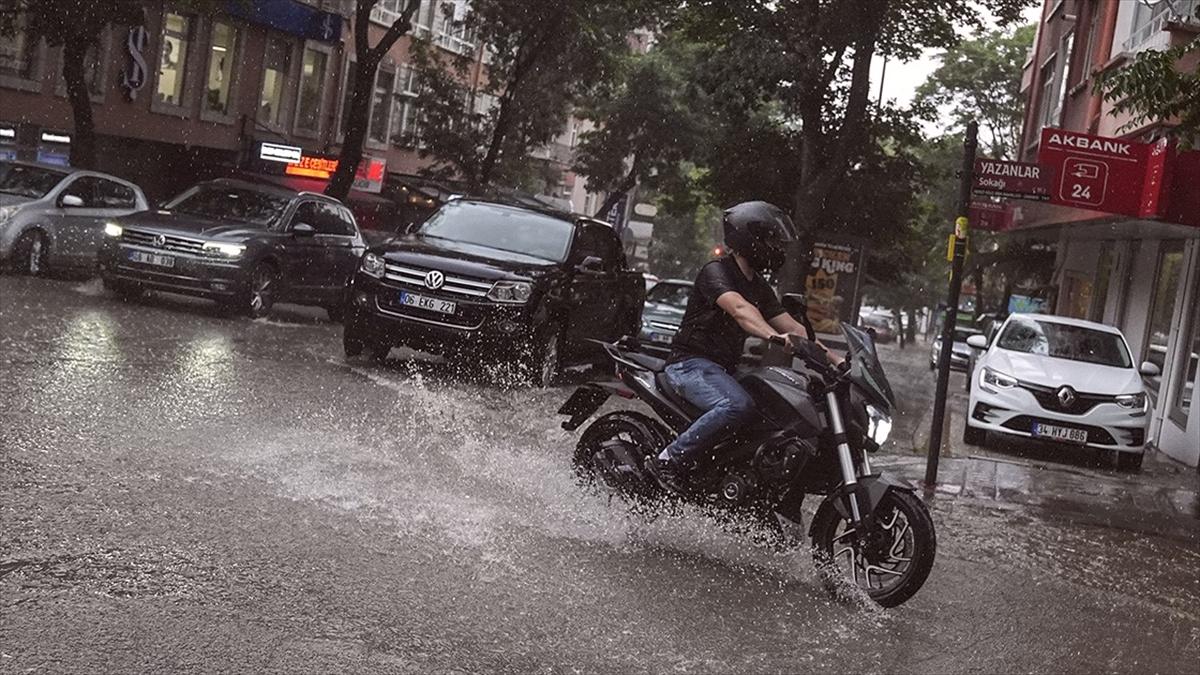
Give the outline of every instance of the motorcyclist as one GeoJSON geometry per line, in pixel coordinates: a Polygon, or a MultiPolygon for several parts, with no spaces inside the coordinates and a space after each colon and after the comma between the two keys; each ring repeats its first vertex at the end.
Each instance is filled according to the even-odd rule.
{"type": "Polygon", "coordinates": [[[665,374],[671,386],[693,406],[706,411],[656,457],[647,462],[647,469],[664,487],[677,491],[688,470],[700,454],[749,421],[754,411],[753,399],[732,376],[748,334],[791,349],[799,347],[802,340],[812,339],[805,327],[786,312],[763,275],[776,273],[785,261],[785,244],[796,236],[794,223],[781,209],[760,200],[737,204],[723,213],[724,241],[728,254],[704,265],[697,276],[680,327],[674,339],[665,374]]]}

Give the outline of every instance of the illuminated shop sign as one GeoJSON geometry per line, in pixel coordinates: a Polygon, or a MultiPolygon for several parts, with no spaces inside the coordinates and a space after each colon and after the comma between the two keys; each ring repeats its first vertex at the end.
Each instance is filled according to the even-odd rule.
{"type": "Polygon", "coordinates": [[[260,144],[259,155],[260,160],[288,163],[299,162],[303,155],[301,147],[284,145],[263,142],[260,144]]]}
{"type": "Polygon", "coordinates": [[[52,143],[71,144],[71,138],[69,135],[51,132],[42,132],[40,138],[42,142],[52,143]]]}
{"type": "Polygon", "coordinates": [[[16,130],[12,128],[4,127],[0,127],[0,138],[15,139],[16,135],[16,130]]]}

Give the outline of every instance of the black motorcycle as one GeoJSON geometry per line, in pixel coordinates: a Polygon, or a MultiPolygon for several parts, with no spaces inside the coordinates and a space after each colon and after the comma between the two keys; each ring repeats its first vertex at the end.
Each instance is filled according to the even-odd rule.
{"type": "MultiPolygon", "coordinates": [[[[632,411],[617,411],[600,416],[582,434],[573,457],[578,475],[644,507],[678,498],[713,509],[716,514],[747,513],[781,534],[800,525],[804,494],[825,495],[814,515],[808,531],[817,568],[832,589],[851,581],[883,607],[897,606],[915,594],[926,580],[935,558],[936,540],[933,524],[925,505],[905,482],[871,469],[868,453],[877,451],[890,431],[894,397],[879,360],[871,335],[843,324],[848,351],[844,365],[832,367],[821,349],[812,344],[794,354],[807,368],[759,367],[740,370],[735,377],[756,402],[758,418],[699,460],[688,474],[686,495],[667,495],[643,465],[702,414],[672,389],[664,374],[665,361],[640,352],[637,341],[628,338],[604,346],[615,365],[621,384],[587,384],[578,388],[558,412],[569,417],[562,428],[575,431],[614,393],[646,402],[660,419],[632,411]]],[[[803,296],[787,295],[783,304],[793,316],[804,317],[803,296]]]]}

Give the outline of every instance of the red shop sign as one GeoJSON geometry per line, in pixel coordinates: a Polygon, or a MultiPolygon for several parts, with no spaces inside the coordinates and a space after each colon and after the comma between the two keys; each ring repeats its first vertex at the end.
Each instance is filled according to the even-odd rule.
{"type": "Polygon", "coordinates": [[[1045,128],[1042,132],[1038,163],[1050,170],[1055,177],[1051,184],[1050,201],[1057,204],[1136,217],[1156,217],[1166,208],[1164,188],[1168,148],[1165,142],[1151,144],[1085,134],[1059,129],[1045,128]]]}

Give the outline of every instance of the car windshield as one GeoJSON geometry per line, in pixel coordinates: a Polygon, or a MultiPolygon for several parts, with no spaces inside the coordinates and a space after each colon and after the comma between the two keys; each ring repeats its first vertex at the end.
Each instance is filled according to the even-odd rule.
{"type": "Polygon", "coordinates": [[[1123,340],[1118,334],[1083,327],[1027,318],[1012,318],[997,342],[1000,349],[1123,368],[1131,368],[1131,359],[1123,340]]]}
{"type": "Polygon", "coordinates": [[[246,188],[214,185],[196,186],[166,206],[167,210],[214,220],[233,221],[254,226],[269,227],[281,218],[289,203],[287,198],[246,188]]]}
{"type": "Polygon", "coordinates": [[[424,237],[448,240],[516,253],[560,263],[565,259],[575,225],[566,220],[532,211],[500,205],[459,201],[452,201],[446,204],[421,226],[419,234],[424,237]]]}
{"type": "Polygon", "coordinates": [[[40,167],[17,164],[4,166],[0,164],[0,192],[36,199],[43,197],[55,187],[68,174],[40,167]]]}
{"type": "Polygon", "coordinates": [[[647,294],[647,302],[651,302],[670,306],[681,310],[685,310],[691,290],[691,286],[684,284],[659,282],[647,294]]]}

